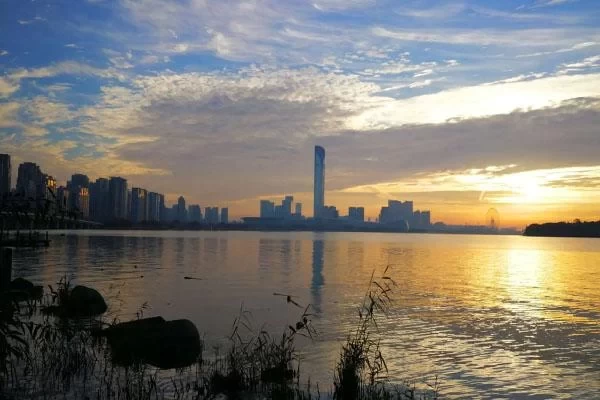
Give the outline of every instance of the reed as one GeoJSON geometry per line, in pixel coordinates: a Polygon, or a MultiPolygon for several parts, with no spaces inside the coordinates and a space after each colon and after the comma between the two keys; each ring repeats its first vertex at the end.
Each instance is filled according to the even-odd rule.
{"type": "MultiPolygon", "coordinates": [[[[213,399],[223,395],[230,399],[268,399],[299,400],[326,399],[355,400],[437,398],[437,385],[426,395],[419,395],[411,385],[396,386],[388,383],[387,366],[382,352],[379,338],[378,319],[386,316],[392,304],[392,291],[396,285],[386,269],[378,279],[372,275],[364,298],[358,309],[356,326],[349,334],[341,349],[340,356],[334,371],[334,381],[330,390],[322,393],[318,386],[312,387],[310,380],[302,381],[296,341],[300,336],[312,340],[317,334],[313,325],[311,306],[301,306],[290,295],[282,295],[289,306],[299,311],[297,321],[285,328],[281,334],[271,334],[262,327],[258,329],[253,328],[251,313],[241,307],[238,315],[234,320],[228,346],[222,356],[218,349],[214,357],[205,357],[204,349],[194,364],[189,367],[173,371],[165,371],[140,363],[128,366],[118,365],[111,360],[111,353],[105,338],[92,334],[94,327],[110,324],[102,320],[58,318],[39,313],[39,308],[67,301],[71,283],[64,277],[44,300],[28,304],[23,311],[14,304],[1,304],[0,323],[0,398],[12,399],[27,398],[37,399],[72,398],[107,399],[213,399]]],[[[148,305],[144,304],[137,314],[140,319],[148,305]]]]}

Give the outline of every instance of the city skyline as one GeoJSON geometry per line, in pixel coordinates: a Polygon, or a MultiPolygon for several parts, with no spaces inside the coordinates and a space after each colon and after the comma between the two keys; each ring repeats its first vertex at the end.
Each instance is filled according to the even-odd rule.
{"type": "Polygon", "coordinates": [[[505,224],[523,226],[530,222],[599,218],[600,180],[598,123],[600,119],[600,11],[595,0],[509,0],[492,4],[483,0],[417,0],[406,3],[383,0],[293,2],[266,0],[248,2],[131,0],[66,2],[7,0],[0,5],[0,131],[0,150],[13,155],[13,177],[20,162],[35,161],[63,182],[74,170],[95,177],[121,176],[141,187],[164,193],[169,204],[183,193],[190,203],[231,205],[236,218],[257,213],[257,200],[289,194],[304,205],[304,214],[313,214],[313,162],[307,158],[316,144],[327,149],[326,203],[342,209],[363,203],[367,217],[374,218],[388,199],[411,199],[436,212],[436,218],[453,223],[481,223],[489,207],[498,208],[505,224]]]}

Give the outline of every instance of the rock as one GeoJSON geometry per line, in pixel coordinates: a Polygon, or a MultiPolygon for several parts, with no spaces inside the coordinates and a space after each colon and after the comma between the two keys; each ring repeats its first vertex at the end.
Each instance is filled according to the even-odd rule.
{"type": "Polygon", "coordinates": [[[34,284],[26,279],[20,277],[15,279],[10,283],[9,288],[11,290],[21,291],[28,292],[34,289],[34,284]]]}
{"type": "Polygon", "coordinates": [[[13,280],[9,285],[9,291],[11,296],[14,300],[21,301],[32,299],[36,300],[41,298],[43,295],[43,287],[34,285],[33,283],[26,279],[20,277],[13,280]]]}
{"type": "Polygon", "coordinates": [[[161,317],[153,317],[117,324],[104,330],[102,334],[106,336],[112,351],[113,361],[122,364],[129,365],[136,362],[143,362],[163,369],[182,368],[191,365],[196,361],[201,349],[200,337],[197,328],[191,321],[183,319],[170,321],[166,321],[161,317]]]}
{"type": "Polygon", "coordinates": [[[65,304],[65,314],[68,316],[92,316],[104,313],[107,309],[106,302],[100,293],[94,289],[79,285],[73,288],[68,297],[67,304],[65,304]]]}

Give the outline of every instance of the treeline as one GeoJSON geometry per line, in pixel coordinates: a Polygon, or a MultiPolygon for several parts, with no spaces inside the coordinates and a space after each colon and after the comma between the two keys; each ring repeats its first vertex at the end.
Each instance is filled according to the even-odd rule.
{"type": "Polygon", "coordinates": [[[554,223],[534,224],[527,226],[524,232],[524,236],[537,236],[560,237],[600,237],[600,221],[583,222],[576,220],[573,222],[562,222],[554,223]]]}

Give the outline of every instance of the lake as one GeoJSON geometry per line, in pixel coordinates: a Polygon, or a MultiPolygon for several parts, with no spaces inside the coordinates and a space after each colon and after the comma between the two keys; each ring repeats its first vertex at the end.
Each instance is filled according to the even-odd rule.
{"type": "Polygon", "coordinates": [[[379,321],[380,337],[392,382],[411,381],[421,387],[438,380],[442,397],[515,398],[600,398],[600,239],[577,239],[494,236],[363,233],[140,231],[68,231],[51,233],[51,247],[32,250],[20,249],[15,252],[13,276],[28,277],[36,284],[55,285],[62,275],[101,291],[109,304],[108,319],[129,320],[141,312],[146,316],[161,315],[167,319],[189,318],[204,335],[211,353],[225,346],[234,320],[242,308],[251,313],[254,329],[265,328],[275,334],[294,322],[303,311],[274,293],[290,294],[301,306],[311,305],[315,314],[313,321],[319,336],[299,343],[302,357],[301,374],[328,390],[342,341],[356,323],[357,309],[373,272],[380,273],[389,265],[389,274],[397,283],[389,315],[379,321]]]}

